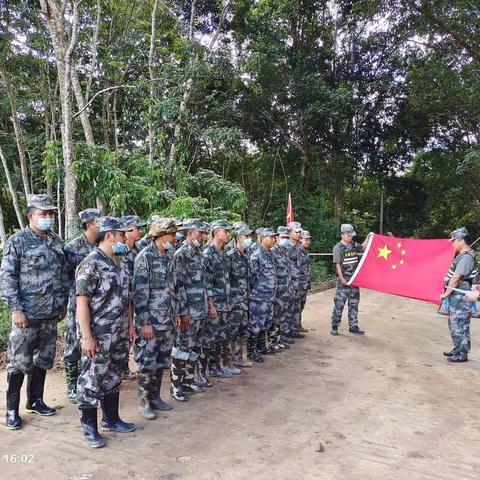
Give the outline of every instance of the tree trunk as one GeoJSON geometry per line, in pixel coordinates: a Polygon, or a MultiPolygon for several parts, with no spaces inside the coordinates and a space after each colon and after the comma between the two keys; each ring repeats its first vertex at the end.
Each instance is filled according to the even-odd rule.
{"type": "MultiPolygon", "coordinates": [[[[154,2],[151,17],[151,26],[150,47],[149,51],[148,64],[150,80],[150,88],[149,109],[148,113],[149,117],[148,126],[148,134],[149,156],[149,164],[153,165],[155,161],[154,158],[154,123],[152,118],[153,114],[153,101],[155,92],[154,87],[154,58],[155,42],[157,22],[156,21],[159,0],[154,0],[154,2]]],[[[196,0],[193,1],[194,4],[196,0]]]]}
{"type": "Polygon", "coordinates": [[[6,241],[6,234],[4,220],[3,210],[1,204],[0,205],[0,244],[4,245],[6,241]]]}
{"type": "Polygon", "coordinates": [[[22,131],[15,104],[15,102],[7,72],[2,68],[0,68],[0,76],[4,84],[10,106],[16,141],[19,157],[22,181],[25,195],[27,195],[31,192],[27,165],[22,131]]]}
{"type": "Polygon", "coordinates": [[[337,221],[339,221],[343,213],[344,201],[345,197],[344,182],[344,177],[342,169],[336,169],[334,175],[335,184],[334,197],[334,216],[337,221]]]}
{"type": "Polygon", "coordinates": [[[12,202],[17,218],[20,228],[24,228],[24,225],[22,213],[19,203],[17,193],[13,185],[10,173],[7,162],[2,149],[0,145],[0,158],[2,162],[9,191],[12,198],[12,202]]]}
{"type": "Polygon", "coordinates": [[[72,74],[71,78],[72,82],[72,89],[74,93],[76,100],[77,106],[81,114],[79,114],[85,138],[87,145],[91,146],[95,144],[93,133],[91,125],[89,118],[88,109],[84,107],[86,103],[84,99],[80,83],[78,77],[77,73],[74,67],[72,65],[72,74]]]}

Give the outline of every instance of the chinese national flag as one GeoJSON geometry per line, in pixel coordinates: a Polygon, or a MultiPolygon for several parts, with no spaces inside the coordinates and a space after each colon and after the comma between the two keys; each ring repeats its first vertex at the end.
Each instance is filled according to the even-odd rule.
{"type": "Polygon", "coordinates": [[[443,279],[447,274],[455,253],[449,239],[426,240],[398,238],[374,234],[370,238],[363,256],[349,284],[374,290],[438,304],[444,287],[443,279]]]}
{"type": "Polygon", "coordinates": [[[290,193],[288,197],[287,208],[286,225],[288,226],[289,223],[294,221],[294,214],[291,197],[290,193]]]}

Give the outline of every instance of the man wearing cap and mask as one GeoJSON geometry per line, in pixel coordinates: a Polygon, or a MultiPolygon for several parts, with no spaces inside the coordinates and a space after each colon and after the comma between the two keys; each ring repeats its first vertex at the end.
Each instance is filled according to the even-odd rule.
{"type": "Polygon", "coordinates": [[[354,272],[360,260],[360,256],[367,244],[371,233],[368,234],[362,245],[353,241],[353,237],[357,235],[351,224],[341,224],[341,239],[335,246],[333,250],[333,263],[335,264],[338,277],[336,293],[334,299],[334,307],[331,322],[332,326],[331,335],[338,335],[338,327],[341,322],[343,310],[346,302],[348,301],[348,312],[349,332],[364,335],[365,331],[359,328],[358,323],[358,308],[360,297],[360,292],[358,287],[348,286],[347,284],[354,272]]]}
{"type": "MultiPolygon", "coordinates": [[[[147,235],[144,235],[141,239],[136,242],[136,246],[139,252],[149,244],[151,243],[151,239],[147,238],[147,235]]],[[[151,226],[153,222],[160,220],[162,217],[159,215],[154,215],[150,217],[149,217],[146,223],[146,224],[149,228],[151,226]]]]}
{"type": "Polygon", "coordinates": [[[70,282],[70,291],[65,329],[65,341],[64,362],[67,387],[67,394],[69,399],[72,403],[76,403],[76,389],[79,372],[81,355],[81,349],[78,334],[77,336],[75,275],[76,269],[83,259],[95,248],[97,232],[96,227],[96,219],[100,217],[101,213],[98,209],[91,208],[82,211],[78,214],[84,233],[65,245],[65,250],[70,282]]]}
{"type": "Polygon", "coordinates": [[[27,376],[27,412],[47,416],[55,414],[55,410],[44,403],[43,397],[46,372],[53,366],[57,334],[57,324],[66,314],[69,284],[63,244],[60,238],[52,232],[57,208],[53,204],[51,197],[45,194],[27,195],[27,206],[28,226],[10,237],[5,244],[0,271],[0,296],[11,312],[12,320],[12,329],[8,340],[7,391],[7,404],[6,427],[12,430],[20,428],[22,421],[19,414],[20,391],[26,374],[27,376]]]}
{"type": "Polygon", "coordinates": [[[175,312],[176,306],[173,256],[169,253],[174,250],[175,236],[178,226],[173,218],[164,218],[152,223],[147,236],[154,240],[138,254],[135,262],[133,282],[134,323],[136,331],[136,336],[134,349],[136,362],[138,367],[137,375],[138,381],[137,393],[139,400],[139,412],[145,419],[156,419],[155,410],[165,411],[173,408],[161,399],[160,394],[164,369],[170,369],[171,363],[171,353],[174,341],[175,329],[175,312]]]}
{"type": "Polygon", "coordinates": [[[199,332],[204,326],[207,315],[215,317],[216,313],[211,302],[207,297],[205,273],[201,248],[205,236],[209,230],[208,225],[197,219],[186,219],[183,225],[187,233],[185,240],[173,256],[175,277],[175,293],[177,300],[176,318],[178,317],[176,338],[172,349],[171,380],[170,392],[172,397],[179,401],[187,401],[188,397],[184,392],[203,392],[205,388],[213,385],[206,376],[206,368],[208,347],[200,343],[199,332]],[[199,382],[195,381],[194,373],[197,360],[199,371],[199,382]]]}
{"type": "Polygon", "coordinates": [[[471,302],[478,300],[478,291],[465,295],[451,289],[456,288],[463,290],[471,290],[473,282],[478,273],[475,251],[470,246],[472,242],[469,234],[465,226],[453,231],[451,235],[452,247],[455,249],[456,255],[446,277],[446,292],[439,297],[443,300],[448,298],[449,302],[449,308],[448,312],[449,316],[448,323],[453,345],[453,349],[448,352],[443,352],[449,362],[456,363],[468,361],[468,356],[471,346],[470,336],[471,302]]]}
{"type": "Polygon", "coordinates": [[[249,279],[250,289],[249,316],[249,335],[248,352],[249,356],[253,361],[262,362],[261,353],[266,351],[266,330],[273,324],[274,306],[276,296],[277,280],[277,275],[275,261],[271,251],[276,242],[276,238],[278,234],[269,228],[263,228],[261,234],[261,244],[250,257],[250,275],[249,279]]]}
{"type": "Polygon", "coordinates": [[[243,227],[247,227],[248,228],[246,224],[242,221],[237,221],[232,224],[232,232],[234,232],[234,234],[230,241],[226,244],[224,248],[224,252],[227,253],[234,248],[237,244],[237,240],[235,232],[238,229],[243,227]]]}
{"type": "Polygon", "coordinates": [[[289,231],[286,227],[281,226],[276,230],[279,236],[276,245],[270,250],[275,260],[277,276],[277,286],[274,309],[274,323],[267,333],[270,345],[273,350],[278,351],[282,349],[289,348],[288,344],[291,327],[288,317],[289,310],[288,306],[291,294],[290,287],[290,275],[288,250],[291,246],[289,231]]]}
{"type": "Polygon", "coordinates": [[[226,337],[227,329],[227,319],[230,308],[230,282],[228,261],[223,250],[228,241],[230,228],[225,219],[211,221],[210,230],[212,239],[210,245],[203,251],[206,274],[207,295],[212,299],[215,310],[217,314],[215,319],[209,319],[206,323],[206,328],[202,333],[202,338],[207,337],[212,346],[210,352],[209,362],[210,376],[229,378],[242,372],[232,364],[232,354],[230,344],[226,337]]]}
{"type": "Polygon", "coordinates": [[[103,414],[101,425],[102,430],[122,433],[131,432],[137,427],[133,424],[122,421],[119,416],[119,396],[123,370],[128,354],[124,348],[125,338],[128,334],[133,311],[130,296],[130,276],[125,261],[122,257],[127,250],[125,233],[128,229],[118,218],[106,216],[96,219],[98,246],[81,262],[76,273],[77,321],[81,334],[82,358],[82,370],[77,381],[77,402],[79,407],[81,424],[84,430],[84,439],[91,448],[104,447],[104,441],[97,429],[97,406],[101,403],[103,414]]]}
{"type": "MultiPolygon", "coordinates": [[[[247,250],[252,243],[251,236],[253,231],[246,225],[238,222],[234,228],[235,244],[226,254],[229,266],[229,275],[231,288],[230,297],[231,310],[228,314],[227,321],[227,339],[230,343],[231,348],[233,352],[233,360],[234,366],[241,367],[251,367],[253,364],[244,355],[244,347],[246,348],[248,337],[249,282],[249,262],[247,254],[247,250]]],[[[233,370],[232,365],[227,365],[228,370],[233,370]]]]}
{"type": "Polygon", "coordinates": [[[175,222],[177,229],[175,241],[174,246],[174,251],[178,250],[185,239],[186,234],[186,230],[184,229],[183,220],[175,218],[175,222]]]}
{"type": "Polygon", "coordinates": [[[311,262],[309,253],[309,249],[312,241],[312,238],[309,231],[302,229],[301,238],[300,272],[300,301],[301,307],[299,323],[299,330],[301,331],[305,330],[302,324],[302,315],[306,302],[308,292],[311,287],[311,262]]]}

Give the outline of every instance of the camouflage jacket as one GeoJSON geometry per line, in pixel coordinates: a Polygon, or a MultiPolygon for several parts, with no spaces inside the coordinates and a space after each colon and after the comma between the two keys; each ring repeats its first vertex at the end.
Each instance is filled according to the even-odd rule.
{"type": "MultiPolygon", "coordinates": [[[[128,248],[128,252],[124,255],[123,254],[123,258],[127,266],[130,276],[133,277],[134,271],[134,266],[135,260],[137,256],[140,252],[140,250],[138,246],[138,242],[137,242],[132,249],[128,248]]],[[[154,242],[150,242],[150,246],[152,243],[154,242]]]]}
{"type": "Polygon", "coordinates": [[[152,243],[152,240],[148,238],[144,237],[142,238],[136,242],[135,246],[139,254],[140,251],[147,246],[152,243]]]}
{"type": "Polygon", "coordinates": [[[134,323],[137,328],[146,325],[151,325],[158,331],[171,329],[174,325],[175,307],[175,283],[172,254],[161,254],[154,241],[140,252],[135,261],[133,280],[134,323]]]}
{"type": "Polygon", "coordinates": [[[181,246],[175,253],[173,257],[174,262],[175,280],[175,293],[177,301],[177,308],[175,312],[177,316],[189,315],[193,319],[201,319],[206,317],[208,309],[207,300],[207,295],[205,281],[205,272],[203,260],[203,256],[200,250],[195,250],[188,242],[184,242],[181,246]]]}
{"type": "Polygon", "coordinates": [[[310,256],[307,250],[302,248],[300,256],[300,278],[299,282],[301,290],[306,291],[310,290],[311,286],[311,277],[310,279],[311,263],[310,256]]]}
{"type": "Polygon", "coordinates": [[[96,247],[80,264],[76,273],[76,296],[86,296],[90,298],[90,317],[92,333],[96,335],[123,332],[127,327],[127,323],[130,294],[130,278],[126,264],[121,257],[117,257],[117,263],[108,257],[100,248],[96,247]]]}
{"type": "Polygon", "coordinates": [[[219,252],[213,244],[211,244],[203,251],[206,276],[207,296],[212,298],[215,308],[219,311],[225,312],[230,310],[229,304],[230,290],[230,282],[228,261],[223,250],[219,252]]]}
{"type": "Polygon", "coordinates": [[[269,302],[275,301],[277,282],[277,275],[274,257],[271,252],[267,252],[263,246],[259,246],[251,256],[250,259],[250,276],[249,280],[250,284],[250,299],[258,301],[269,302]]]}
{"type": "Polygon", "coordinates": [[[76,269],[83,259],[95,248],[94,244],[89,243],[84,234],[82,234],[66,244],[64,249],[66,255],[67,267],[70,284],[70,290],[68,307],[70,315],[75,315],[76,309],[75,277],[76,269]]]}
{"type": "Polygon", "coordinates": [[[295,243],[297,244],[291,246],[288,250],[289,258],[289,265],[291,282],[290,284],[292,289],[296,291],[300,290],[300,262],[301,246],[299,242],[295,243]]]}
{"type": "Polygon", "coordinates": [[[11,311],[22,310],[30,322],[57,318],[62,315],[67,303],[69,282],[64,247],[59,237],[52,233],[45,237],[37,234],[28,227],[9,237],[5,245],[0,270],[0,295],[11,311]]]}
{"type": "Polygon", "coordinates": [[[248,310],[249,294],[249,262],[247,254],[241,253],[236,246],[228,251],[227,256],[229,267],[229,274],[231,290],[230,295],[230,303],[232,308],[244,310],[248,310]]]}
{"type": "Polygon", "coordinates": [[[271,252],[275,261],[277,276],[277,287],[276,296],[279,298],[288,298],[290,295],[290,279],[289,258],[288,249],[281,247],[277,244],[271,250],[271,252]]]}

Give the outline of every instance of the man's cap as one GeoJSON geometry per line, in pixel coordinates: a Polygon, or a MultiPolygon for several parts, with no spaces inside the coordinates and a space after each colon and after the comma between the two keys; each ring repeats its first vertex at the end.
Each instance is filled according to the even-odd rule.
{"type": "Polygon", "coordinates": [[[152,238],[168,233],[176,233],[178,229],[174,218],[161,218],[160,219],[152,223],[150,227],[149,231],[146,238],[152,238]]]}
{"type": "Polygon", "coordinates": [[[82,223],[83,224],[98,218],[101,216],[101,211],[98,209],[94,208],[90,208],[82,211],[78,213],[78,215],[82,223]]]}
{"type": "Polygon", "coordinates": [[[108,216],[99,217],[96,221],[97,229],[98,234],[99,233],[111,231],[118,231],[122,232],[131,231],[132,229],[126,226],[119,218],[108,216]]]}
{"type": "Polygon", "coordinates": [[[125,215],[121,217],[121,221],[128,227],[133,228],[138,227],[140,228],[146,226],[147,224],[146,222],[142,222],[138,216],[134,215],[125,215]]]}
{"type": "Polygon", "coordinates": [[[234,222],[232,226],[233,230],[237,229],[239,227],[246,226],[247,224],[245,222],[241,221],[238,221],[234,222]]]}
{"type": "Polygon", "coordinates": [[[289,222],[289,224],[287,226],[288,230],[291,231],[299,232],[302,230],[301,223],[299,222],[289,222]]]}
{"type": "Polygon", "coordinates": [[[210,225],[203,221],[198,219],[185,219],[183,222],[183,230],[196,230],[205,233],[209,233],[210,231],[210,225]]]}
{"type": "Polygon", "coordinates": [[[147,219],[147,226],[149,226],[154,222],[159,220],[164,217],[162,217],[159,215],[153,215],[147,219]]]}
{"type": "Polygon", "coordinates": [[[283,226],[279,226],[277,229],[277,233],[282,237],[288,237],[289,235],[289,231],[287,227],[283,226]]]}
{"type": "Polygon", "coordinates": [[[31,207],[45,211],[57,210],[57,207],[53,204],[53,200],[51,196],[47,194],[27,194],[27,207],[31,207]]]}
{"type": "Polygon", "coordinates": [[[271,228],[263,228],[262,235],[260,236],[265,237],[276,236],[279,234],[276,232],[271,228]]]}
{"type": "Polygon", "coordinates": [[[303,239],[307,239],[312,238],[309,231],[307,230],[302,230],[301,237],[303,239]]]}
{"type": "Polygon", "coordinates": [[[264,230],[264,228],[262,227],[255,229],[255,233],[257,237],[257,238],[261,238],[264,230]]]}
{"type": "Polygon", "coordinates": [[[253,232],[253,230],[249,228],[246,224],[241,224],[243,225],[238,225],[232,229],[235,235],[251,235],[253,232]]]}
{"type": "Polygon", "coordinates": [[[342,224],[341,227],[340,232],[341,230],[341,234],[345,234],[345,235],[353,237],[356,236],[356,232],[354,230],[353,226],[350,224],[342,224]]]}
{"type": "Polygon", "coordinates": [[[230,227],[228,223],[225,219],[219,219],[212,221],[210,225],[210,231],[212,232],[217,229],[220,228],[227,230],[230,230],[230,227]]]}
{"type": "Polygon", "coordinates": [[[463,238],[469,235],[469,234],[468,230],[464,227],[461,227],[451,232],[451,236],[450,240],[452,240],[452,241],[458,238],[463,238]]]}
{"type": "Polygon", "coordinates": [[[177,230],[183,230],[183,224],[184,224],[183,220],[178,218],[174,218],[175,224],[177,228],[177,230]]]}

